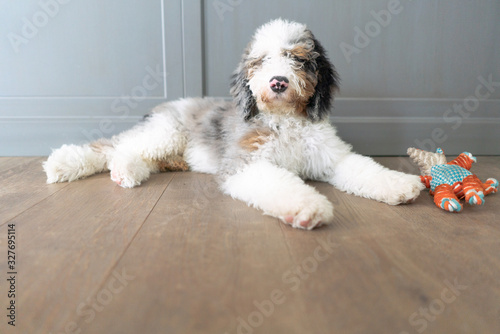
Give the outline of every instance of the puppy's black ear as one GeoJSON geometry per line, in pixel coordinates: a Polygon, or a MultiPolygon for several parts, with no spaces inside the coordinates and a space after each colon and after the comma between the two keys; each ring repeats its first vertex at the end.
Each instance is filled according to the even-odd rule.
{"type": "Polygon", "coordinates": [[[236,104],[245,120],[248,121],[259,113],[257,106],[256,101],[250,88],[248,85],[248,67],[250,62],[248,58],[248,47],[244,53],[240,62],[236,70],[233,74],[231,80],[230,88],[230,92],[233,97],[236,104]]]}
{"type": "Polygon", "coordinates": [[[340,80],[337,72],[327,57],[324,49],[320,43],[313,37],[314,47],[313,51],[318,55],[316,59],[316,69],[318,82],[315,89],[315,92],[308,102],[306,111],[309,119],[313,121],[321,120],[328,116],[333,100],[334,93],[339,89],[339,84],[340,80]]]}

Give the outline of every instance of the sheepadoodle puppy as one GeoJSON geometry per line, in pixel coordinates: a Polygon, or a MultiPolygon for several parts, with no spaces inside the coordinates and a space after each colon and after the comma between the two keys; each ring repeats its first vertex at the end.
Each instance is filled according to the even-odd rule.
{"type": "Polygon", "coordinates": [[[419,177],[387,169],[367,157],[356,154],[337,135],[329,120],[333,96],[338,87],[338,76],[321,45],[305,25],[278,19],[259,28],[243,54],[231,82],[232,101],[209,98],[189,98],[158,105],[146,119],[131,129],[109,139],[103,139],[82,146],[64,145],[52,153],[44,164],[48,183],[71,181],[109,170],[112,180],[124,188],[132,188],[147,180],[151,173],[169,170],[188,170],[216,175],[223,192],[297,228],[310,229],[333,220],[333,206],[324,195],[304,183],[304,179],[324,181],[346,192],[393,205],[410,202],[418,196],[423,187],[419,177]]]}

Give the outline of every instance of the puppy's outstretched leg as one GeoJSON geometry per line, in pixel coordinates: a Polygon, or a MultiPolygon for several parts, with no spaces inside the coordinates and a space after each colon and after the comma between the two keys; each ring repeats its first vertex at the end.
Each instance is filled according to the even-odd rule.
{"type": "Polygon", "coordinates": [[[246,166],[242,171],[224,179],[222,186],[223,191],[235,198],[244,201],[248,204],[264,211],[264,213],[280,219],[296,228],[306,229],[310,230],[322,224],[330,223],[333,219],[333,206],[326,197],[319,193],[312,187],[307,185],[296,175],[282,168],[276,166],[266,161],[259,161],[246,166]]]}
{"type": "Polygon", "coordinates": [[[153,173],[169,168],[168,162],[172,161],[178,165],[183,163],[182,155],[186,146],[187,138],[181,122],[175,110],[169,110],[166,104],[164,112],[153,113],[145,122],[138,124],[131,129],[109,139],[101,139],[95,142],[81,146],[73,145],[64,145],[52,153],[44,164],[44,169],[47,175],[47,183],[72,181],[105,171],[111,170],[111,179],[122,187],[129,188],[139,185],[153,173]]]}
{"type": "Polygon", "coordinates": [[[416,199],[419,195],[421,190],[425,188],[418,175],[411,175],[389,169],[377,163],[371,158],[353,153],[349,153],[336,162],[329,180],[328,181],[340,190],[359,196],[372,199],[393,205],[410,202],[416,199]]]}
{"type": "Polygon", "coordinates": [[[43,165],[44,170],[47,176],[47,183],[65,182],[69,182],[89,176],[94,174],[103,172],[108,170],[107,165],[106,151],[112,148],[111,144],[108,140],[102,139],[92,143],[80,146],[74,145],[64,145],[60,148],[53,151],[43,165]]]}

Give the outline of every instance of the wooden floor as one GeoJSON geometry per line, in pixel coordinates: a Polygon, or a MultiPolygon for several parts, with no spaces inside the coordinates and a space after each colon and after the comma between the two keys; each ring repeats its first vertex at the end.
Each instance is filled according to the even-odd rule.
{"type": "MultiPolygon", "coordinates": [[[[309,232],[292,229],[246,205],[220,194],[212,176],[193,173],[167,173],[155,175],[143,185],[134,189],[122,189],[110,181],[107,175],[99,175],[78,182],[47,185],[41,166],[43,158],[0,158],[0,333],[117,333],[121,334],[154,333],[264,333],[268,334],[293,333],[395,333],[500,333],[500,194],[488,196],[483,207],[467,207],[458,215],[437,209],[425,191],[414,204],[393,207],[342,193],[327,184],[312,183],[335,204],[334,224],[309,232]],[[15,280],[16,327],[8,326],[8,299],[7,235],[10,224],[15,224],[16,247],[15,280]]],[[[479,157],[472,170],[483,180],[489,177],[500,179],[500,157],[479,157]]],[[[384,165],[400,170],[415,172],[406,158],[377,158],[384,165]]]]}

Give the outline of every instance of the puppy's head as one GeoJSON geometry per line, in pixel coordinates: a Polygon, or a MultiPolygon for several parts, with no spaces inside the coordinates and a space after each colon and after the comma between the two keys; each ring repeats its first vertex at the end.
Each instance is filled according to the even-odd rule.
{"type": "Polygon", "coordinates": [[[265,113],[302,115],[313,121],[321,120],[329,113],[334,94],[338,87],[338,76],[333,66],[326,57],[324,49],[305,25],[280,19],[271,22],[259,28],[243,54],[241,61],[232,77],[231,92],[246,121],[261,112],[265,113]]]}

